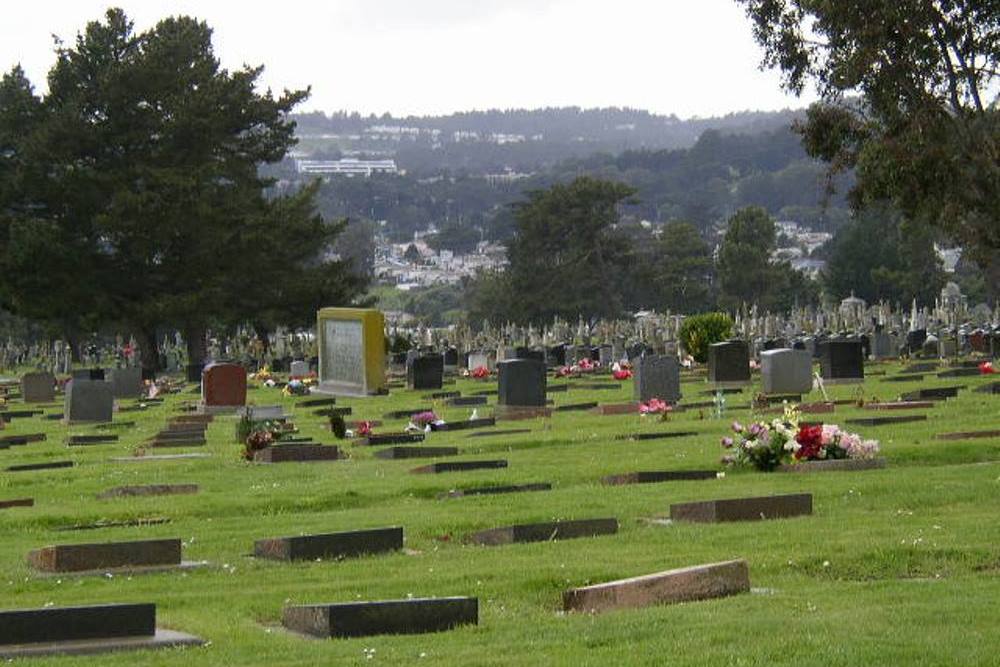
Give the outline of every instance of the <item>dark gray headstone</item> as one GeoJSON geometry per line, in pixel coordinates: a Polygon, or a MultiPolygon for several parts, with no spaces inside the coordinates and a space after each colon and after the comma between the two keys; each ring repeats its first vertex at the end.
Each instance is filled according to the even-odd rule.
{"type": "Polygon", "coordinates": [[[444,358],[442,354],[427,354],[412,359],[407,362],[407,387],[414,390],[439,389],[443,386],[444,358]]]}
{"type": "Polygon", "coordinates": [[[463,624],[478,624],[478,598],[452,597],[448,598],[414,598],[398,600],[355,602],[314,605],[296,605],[284,607],[282,624],[292,631],[324,638],[335,637],[356,637],[383,634],[408,634],[444,631],[463,624]]]}
{"type": "Polygon", "coordinates": [[[514,359],[498,363],[498,405],[523,406],[546,406],[546,370],[544,364],[532,359],[514,359]]]}
{"type": "Polygon", "coordinates": [[[708,381],[713,384],[728,385],[746,384],[750,382],[749,349],[746,341],[733,340],[713,344],[709,346],[708,367],[708,381]]]}
{"type": "Polygon", "coordinates": [[[91,422],[111,422],[113,417],[113,391],[112,384],[103,380],[91,380],[80,378],[73,378],[66,386],[64,405],[64,418],[68,423],[91,422]]]}
{"type": "Polygon", "coordinates": [[[864,378],[864,357],[861,341],[856,339],[829,339],[820,345],[820,362],[822,379],[828,382],[861,382],[864,378]]]}
{"type": "Polygon", "coordinates": [[[254,553],[255,557],[283,560],[299,560],[336,559],[398,550],[403,548],[403,527],[390,527],[324,534],[262,539],[255,542],[254,553]]]}
{"type": "Polygon", "coordinates": [[[55,399],[55,377],[52,373],[46,372],[33,372],[24,374],[21,380],[22,398],[25,403],[52,403],[55,399]]]}
{"type": "Polygon", "coordinates": [[[656,398],[671,403],[676,403],[681,399],[680,376],[680,365],[676,358],[665,356],[643,356],[635,361],[634,370],[634,399],[643,402],[656,398]]]}
{"type": "Polygon", "coordinates": [[[141,367],[113,368],[110,374],[110,380],[114,398],[136,398],[140,396],[142,392],[142,371],[141,367]]]}

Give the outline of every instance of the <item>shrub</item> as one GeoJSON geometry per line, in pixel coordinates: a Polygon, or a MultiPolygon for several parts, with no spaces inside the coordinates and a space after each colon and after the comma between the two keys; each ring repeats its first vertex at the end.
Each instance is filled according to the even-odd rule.
{"type": "Polygon", "coordinates": [[[685,317],[679,332],[680,340],[685,350],[699,363],[705,363],[707,360],[709,345],[726,340],[731,334],[733,323],[732,319],[725,313],[706,313],[685,317]]]}

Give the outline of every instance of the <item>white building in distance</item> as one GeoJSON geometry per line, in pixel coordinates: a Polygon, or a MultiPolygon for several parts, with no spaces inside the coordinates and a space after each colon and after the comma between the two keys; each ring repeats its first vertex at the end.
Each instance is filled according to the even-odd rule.
{"type": "Polygon", "coordinates": [[[376,173],[396,174],[400,173],[394,160],[390,159],[372,160],[365,160],[353,158],[345,158],[338,160],[296,160],[296,169],[299,174],[336,175],[354,176],[358,175],[368,177],[376,173]]]}

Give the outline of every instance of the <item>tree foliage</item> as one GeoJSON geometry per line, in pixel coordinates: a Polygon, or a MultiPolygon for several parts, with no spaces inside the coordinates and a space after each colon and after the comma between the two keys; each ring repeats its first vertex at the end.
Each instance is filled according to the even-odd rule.
{"type": "Polygon", "coordinates": [[[800,93],[809,83],[816,86],[823,101],[813,105],[800,129],[807,152],[830,162],[835,170],[855,168],[858,182],[851,195],[857,205],[890,200],[908,219],[931,225],[959,241],[986,272],[994,290],[1000,289],[1000,114],[997,103],[1000,90],[1000,4],[995,0],[739,0],[753,22],[755,36],[765,50],[764,65],[781,69],[788,89],[800,93]]]}
{"type": "Polygon", "coordinates": [[[659,241],[656,273],[659,296],[657,307],[679,313],[697,313],[712,309],[715,303],[714,290],[714,266],[710,248],[693,225],[683,222],[676,222],[665,225],[659,241]]]}
{"type": "Polygon", "coordinates": [[[264,308],[302,320],[307,308],[353,298],[359,286],[342,279],[343,266],[322,259],[341,226],[325,224],[314,211],[315,187],[305,187],[286,197],[266,197],[271,181],[259,175],[260,164],[280,162],[295,141],[288,114],[309,92],[259,93],[255,90],[262,68],[222,69],[213,52],[210,27],[189,17],[168,18],[140,34],[121,10],[111,9],[102,20],[89,23],[71,46],[61,46],[48,79],[48,94],[37,98],[19,68],[10,71],[0,86],[0,165],[7,183],[0,201],[0,266],[7,277],[3,292],[16,312],[41,319],[73,318],[72,326],[85,326],[85,319],[128,326],[144,346],[144,363],[156,363],[156,329],[165,325],[180,328],[196,338],[211,323],[257,319],[264,308]],[[30,266],[47,266],[46,286],[39,288],[38,273],[24,270],[30,266]]]}

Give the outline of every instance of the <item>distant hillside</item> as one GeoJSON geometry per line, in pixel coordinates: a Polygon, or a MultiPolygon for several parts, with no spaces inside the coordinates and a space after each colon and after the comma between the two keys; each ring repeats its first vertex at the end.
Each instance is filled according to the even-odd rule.
{"type": "Polygon", "coordinates": [[[742,112],[715,118],[681,119],[633,109],[585,109],[567,107],[532,110],[498,110],[466,112],[444,116],[396,117],[386,114],[381,116],[342,112],[328,115],[319,112],[295,115],[300,143],[297,154],[314,158],[375,157],[395,159],[399,167],[418,176],[433,176],[443,172],[480,174],[506,171],[531,172],[543,170],[565,160],[600,153],[616,154],[630,150],[652,151],[691,148],[705,130],[714,129],[727,134],[756,134],[786,128],[802,112],[789,110],[777,112],[742,112]]]}

